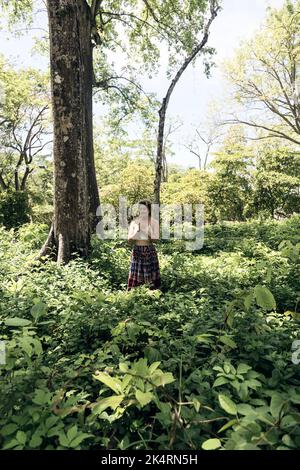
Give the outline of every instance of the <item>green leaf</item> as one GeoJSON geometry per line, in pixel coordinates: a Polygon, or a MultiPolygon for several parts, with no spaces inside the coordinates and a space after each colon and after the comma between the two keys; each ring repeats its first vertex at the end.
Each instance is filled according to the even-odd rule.
{"type": "Polygon", "coordinates": [[[35,354],[39,356],[40,355],[41,355],[43,351],[41,342],[38,340],[34,338],[32,341],[32,346],[33,344],[35,354]]]}
{"type": "Polygon", "coordinates": [[[239,392],[241,387],[241,385],[239,381],[237,380],[232,380],[231,382],[231,386],[236,389],[238,393],[239,392]]]}
{"type": "Polygon", "coordinates": [[[229,382],[229,380],[225,377],[218,377],[215,381],[213,385],[213,388],[219,386],[223,385],[229,382]]]}
{"type": "Polygon", "coordinates": [[[175,380],[172,374],[173,373],[163,373],[162,371],[158,370],[156,370],[154,374],[151,377],[151,381],[157,386],[164,386],[167,384],[174,382],[175,380]]]}
{"type": "Polygon", "coordinates": [[[197,335],[195,338],[197,342],[206,344],[210,344],[213,343],[213,339],[212,338],[210,338],[214,336],[211,334],[200,334],[202,335],[197,335]]]}
{"type": "Polygon", "coordinates": [[[133,343],[136,339],[136,337],[140,330],[140,327],[137,325],[133,323],[128,323],[126,326],[126,330],[129,338],[133,343]]]}
{"type": "Polygon", "coordinates": [[[75,437],[76,438],[72,440],[69,445],[71,448],[75,448],[84,440],[90,437],[94,437],[93,436],[92,434],[85,433],[81,433],[75,437]]]}
{"type": "Polygon", "coordinates": [[[59,433],[59,441],[60,445],[62,445],[64,447],[68,447],[69,445],[69,441],[66,436],[64,432],[62,431],[60,435],[59,433]]]}
{"type": "Polygon", "coordinates": [[[237,419],[233,419],[229,421],[223,426],[218,430],[218,433],[220,433],[226,430],[239,422],[238,421],[237,419]]]}
{"type": "Polygon", "coordinates": [[[20,431],[18,431],[16,435],[16,438],[19,443],[23,445],[26,443],[27,437],[25,433],[26,432],[20,431]]]}
{"type": "Polygon", "coordinates": [[[123,379],[122,382],[122,390],[125,391],[126,391],[126,389],[130,382],[134,381],[134,377],[128,374],[126,374],[123,379]]]}
{"type": "Polygon", "coordinates": [[[156,360],[160,359],[161,355],[159,351],[156,349],[148,345],[144,350],[144,353],[147,358],[149,361],[150,362],[156,361],[156,360]]]}
{"type": "Polygon", "coordinates": [[[285,401],[285,400],[280,394],[274,393],[272,396],[270,405],[270,409],[271,413],[274,418],[278,418],[279,416],[279,414],[282,408],[282,406],[285,401]]]}
{"type": "Polygon", "coordinates": [[[143,392],[139,390],[137,390],[135,394],[136,398],[142,407],[148,404],[149,403],[154,399],[154,395],[150,392],[143,392]]]}
{"type": "Polygon", "coordinates": [[[137,362],[136,361],[132,367],[132,371],[136,373],[138,375],[143,377],[147,375],[148,373],[147,358],[140,358],[137,362]]]}
{"type": "Polygon", "coordinates": [[[250,380],[246,380],[245,382],[249,388],[251,388],[255,390],[259,387],[261,387],[261,383],[257,380],[256,379],[252,379],[250,380]]]}
{"type": "Polygon", "coordinates": [[[254,295],[253,291],[245,297],[244,302],[245,307],[247,311],[249,311],[252,303],[253,301],[254,295]]]}
{"type": "Polygon", "coordinates": [[[276,302],[274,297],[270,290],[267,287],[258,285],[254,287],[254,292],[255,298],[257,303],[260,307],[269,311],[274,310],[276,310],[276,302]]]}
{"type": "Polygon", "coordinates": [[[237,409],[238,413],[245,416],[251,414],[253,414],[255,412],[253,408],[248,404],[244,403],[242,403],[237,405],[237,409]]]}
{"type": "Polygon", "coordinates": [[[238,365],[237,370],[237,374],[245,374],[252,369],[252,367],[246,364],[242,363],[238,365]]]}
{"type": "Polygon", "coordinates": [[[20,338],[19,343],[24,352],[30,356],[32,355],[33,350],[31,344],[31,338],[27,337],[22,337],[24,338],[20,338]]]}
{"type": "Polygon", "coordinates": [[[219,366],[215,366],[214,365],[213,370],[220,372],[224,373],[222,372],[224,372],[223,368],[222,368],[219,366]]]}
{"type": "Polygon", "coordinates": [[[300,404],[300,394],[297,390],[293,389],[291,389],[289,393],[289,397],[292,402],[296,404],[300,404]]]}
{"type": "Polygon", "coordinates": [[[41,445],[43,441],[42,437],[38,434],[33,434],[31,438],[29,443],[29,447],[34,448],[40,448],[41,445]]]}
{"type": "Polygon", "coordinates": [[[49,392],[42,389],[35,389],[35,394],[33,400],[32,398],[32,402],[38,405],[42,405],[47,404],[51,401],[52,394],[49,392]]]}
{"type": "Polygon", "coordinates": [[[205,450],[215,450],[221,447],[222,445],[220,440],[215,438],[213,439],[209,439],[205,441],[202,445],[202,449],[205,450]]]}
{"type": "Polygon", "coordinates": [[[282,437],[282,442],[287,446],[293,448],[297,447],[296,446],[294,442],[288,434],[287,434],[282,437]]]}
{"type": "Polygon", "coordinates": [[[124,373],[126,373],[128,370],[128,365],[125,363],[119,363],[119,370],[124,373]]]}
{"type": "Polygon", "coordinates": [[[7,449],[11,449],[14,448],[19,445],[19,443],[16,438],[12,439],[9,442],[3,446],[3,450],[7,449]]]}
{"type": "Polygon", "coordinates": [[[116,393],[119,395],[122,391],[121,381],[118,379],[113,378],[107,374],[106,374],[102,372],[98,372],[97,375],[93,375],[93,376],[95,379],[100,381],[110,388],[116,393]]]}
{"type": "Polygon", "coordinates": [[[249,391],[248,393],[248,386],[246,382],[242,382],[244,383],[241,383],[239,393],[240,398],[244,401],[247,399],[249,391]]]}
{"type": "Polygon", "coordinates": [[[255,445],[250,443],[244,442],[240,444],[236,449],[237,450],[260,450],[258,449],[260,448],[255,445]]]}
{"type": "Polygon", "coordinates": [[[15,424],[13,422],[2,427],[1,432],[2,436],[7,436],[15,432],[18,428],[19,427],[15,424]]]}
{"type": "Polygon", "coordinates": [[[230,398],[225,395],[219,394],[218,397],[221,408],[229,414],[234,415],[238,414],[237,413],[237,408],[235,404],[230,398]]]}
{"type": "Polygon", "coordinates": [[[229,337],[225,335],[224,335],[219,338],[222,343],[228,346],[233,349],[237,347],[236,343],[229,337]]]}
{"type": "Polygon", "coordinates": [[[17,317],[13,317],[11,318],[7,318],[4,323],[6,326],[19,327],[23,327],[31,325],[31,321],[29,320],[17,317]]]}
{"type": "Polygon", "coordinates": [[[226,323],[229,328],[231,328],[233,327],[234,317],[235,313],[234,308],[233,309],[232,306],[225,312],[226,323]]]}
{"type": "Polygon", "coordinates": [[[194,407],[197,413],[198,412],[199,412],[201,406],[201,402],[197,399],[195,398],[194,397],[192,401],[194,406],[194,407]]]}
{"type": "Polygon", "coordinates": [[[78,430],[77,425],[75,425],[71,427],[67,432],[67,437],[70,443],[74,438],[75,438],[78,433],[78,430]]]}
{"type": "Polygon", "coordinates": [[[97,403],[93,408],[93,413],[97,414],[101,414],[102,412],[108,408],[111,408],[114,412],[116,409],[121,403],[124,398],[124,395],[114,395],[109,397],[108,397],[101,400],[97,402],[97,403]]]}
{"type": "Polygon", "coordinates": [[[31,314],[35,321],[36,321],[42,316],[46,314],[47,310],[47,306],[43,301],[39,300],[31,309],[31,314]]]}
{"type": "Polygon", "coordinates": [[[157,369],[161,362],[159,361],[157,361],[153,363],[149,366],[149,373],[151,376],[153,372],[157,369]]]}

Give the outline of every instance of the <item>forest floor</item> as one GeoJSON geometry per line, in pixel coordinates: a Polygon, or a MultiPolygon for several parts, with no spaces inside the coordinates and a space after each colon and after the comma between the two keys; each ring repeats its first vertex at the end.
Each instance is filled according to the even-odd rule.
{"type": "Polygon", "coordinates": [[[160,242],[158,248],[163,283],[161,292],[143,287],[127,292],[126,287],[131,250],[126,243],[93,240],[93,252],[88,260],[75,259],[66,266],[58,266],[55,262],[39,263],[34,260],[47,231],[45,225],[31,224],[21,227],[18,232],[0,229],[0,369],[1,403],[0,407],[1,449],[236,449],[300,449],[300,312],[298,303],[300,298],[300,216],[281,222],[266,222],[228,223],[206,227],[203,249],[196,252],[185,252],[185,243],[178,241],[160,242]]]}

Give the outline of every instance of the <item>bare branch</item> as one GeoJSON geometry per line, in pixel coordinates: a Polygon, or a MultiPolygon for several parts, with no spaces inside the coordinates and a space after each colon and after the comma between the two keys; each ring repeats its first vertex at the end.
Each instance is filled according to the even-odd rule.
{"type": "Polygon", "coordinates": [[[289,140],[289,141],[297,144],[298,146],[300,143],[300,139],[298,140],[290,136],[284,132],[265,126],[261,124],[251,122],[242,120],[243,119],[236,119],[230,120],[231,119],[224,121],[223,125],[224,124],[243,124],[253,128],[266,130],[270,133],[270,137],[278,137],[289,140]]]}

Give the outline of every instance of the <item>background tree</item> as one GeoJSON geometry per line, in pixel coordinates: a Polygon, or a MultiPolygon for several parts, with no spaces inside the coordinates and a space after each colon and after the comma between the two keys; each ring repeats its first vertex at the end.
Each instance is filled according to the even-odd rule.
{"type": "Polygon", "coordinates": [[[120,196],[125,196],[131,204],[135,203],[140,199],[152,197],[153,187],[153,162],[151,152],[153,149],[153,140],[145,129],[140,138],[130,138],[128,134],[123,128],[113,129],[111,126],[111,121],[104,120],[97,134],[95,142],[95,155],[97,178],[100,188],[101,201],[105,203],[112,203],[117,209],[120,196]]]}
{"type": "Polygon", "coordinates": [[[244,42],[236,54],[234,60],[228,61],[224,71],[233,87],[233,95],[236,103],[243,106],[242,113],[234,112],[229,122],[242,123],[249,126],[260,133],[254,138],[283,138],[292,143],[300,144],[300,107],[299,90],[300,78],[299,74],[300,44],[299,32],[300,24],[300,0],[286,0],[282,9],[276,10],[269,9],[269,15],[265,24],[252,40],[244,42]]]}
{"type": "Polygon", "coordinates": [[[146,162],[144,160],[136,159],[129,161],[118,177],[118,182],[101,187],[101,196],[102,202],[107,202],[112,204],[116,207],[118,207],[119,201],[119,197],[125,197],[129,205],[133,205],[138,201],[146,198],[151,199],[153,188],[153,178],[154,180],[153,168],[150,162],[146,162]]]}
{"type": "Polygon", "coordinates": [[[50,100],[47,74],[42,73],[33,69],[27,69],[17,70],[1,57],[0,62],[0,81],[2,92],[2,99],[0,105],[0,152],[1,156],[0,169],[0,186],[1,190],[13,189],[17,191],[26,189],[28,177],[46,156],[52,153],[49,145],[51,141],[49,123],[49,108],[50,100]]]}
{"type": "Polygon", "coordinates": [[[245,136],[241,128],[235,129],[231,128],[220,149],[214,153],[215,156],[210,166],[214,171],[212,178],[211,178],[208,190],[208,196],[215,221],[229,220],[234,221],[242,221],[246,219],[251,199],[252,190],[251,185],[251,170],[253,166],[253,157],[251,148],[247,148],[245,136]]]}
{"type": "MultiPolygon", "coordinates": [[[[136,125],[138,129],[141,127],[141,131],[137,130],[136,134],[141,136],[141,138],[136,139],[138,153],[140,157],[149,159],[152,163],[155,169],[156,157],[156,148],[158,136],[157,127],[156,106],[152,104],[152,108],[149,107],[147,116],[143,121],[143,127],[136,125]]],[[[166,182],[168,180],[169,172],[169,165],[168,158],[172,158],[174,154],[173,145],[170,137],[183,125],[182,121],[178,118],[168,117],[170,118],[166,118],[162,156],[162,182],[166,182]]]]}
{"type": "Polygon", "coordinates": [[[196,4],[190,3],[190,15],[197,16],[201,15],[198,19],[200,27],[198,26],[195,31],[189,31],[187,46],[187,56],[175,74],[162,101],[159,111],[158,136],[157,143],[157,149],[155,170],[154,193],[154,198],[156,203],[160,203],[160,191],[163,163],[164,135],[166,114],[170,98],[176,85],[189,64],[193,63],[198,54],[204,50],[208,40],[210,27],[217,15],[220,8],[219,4],[217,0],[209,0],[207,4],[200,1],[200,5],[196,4]],[[208,8],[210,15],[208,20],[205,19],[206,8],[208,8]],[[203,37],[199,40],[198,35],[200,31],[203,33],[203,37]]]}
{"type": "Polygon", "coordinates": [[[210,155],[213,147],[220,140],[221,134],[221,128],[215,125],[207,126],[207,129],[196,129],[194,138],[185,146],[190,152],[197,157],[199,170],[207,170],[208,160],[210,155]],[[203,148],[203,143],[204,145],[204,151],[203,148]]]}
{"type": "Polygon", "coordinates": [[[209,173],[195,169],[189,169],[189,170],[173,172],[170,176],[168,182],[162,185],[162,192],[161,199],[163,203],[172,204],[208,204],[207,193],[208,184],[210,177],[209,173]]]}
{"type": "Polygon", "coordinates": [[[300,154],[297,149],[281,145],[279,142],[273,143],[269,142],[265,142],[257,148],[255,154],[255,168],[253,176],[253,215],[264,215],[272,218],[279,217],[283,218],[299,212],[300,208],[300,154]]]}
{"type": "Polygon", "coordinates": [[[179,120],[169,120],[164,133],[164,139],[162,153],[162,182],[166,182],[168,181],[169,173],[169,167],[167,157],[167,155],[172,156],[172,151],[171,144],[169,144],[171,135],[177,131],[184,124],[179,120]]]}

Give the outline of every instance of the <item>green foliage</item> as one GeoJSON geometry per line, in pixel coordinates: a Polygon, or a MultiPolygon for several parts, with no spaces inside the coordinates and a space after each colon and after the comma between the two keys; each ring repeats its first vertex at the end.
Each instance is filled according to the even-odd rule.
{"type": "Polygon", "coordinates": [[[231,84],[235,100],[235,104],[242,105],[246,114],[240,108],[240,121],[246,123],[252,128],[256,128],[258,137],[273,137],[280,138],[282,142],[295,143],[299,146],[299,129],[297,125],[297,115],[293,111],[296,104],[295,96],[297,87],[296,83],[297,79],[294,73],[300,58],[300,53],[298,32],[300,21],[298,12],[300,5],[299,0],[286,0],[280,9],[269,8],[266,20],[252,38],[243,42],[236,52],[235,57],[227,61],[225,69],[227,77],[231,84]]]}
{"type": "Polygon", "coordinates": [[[29,222],[30,218],[31,211],[28,194],[23,191],[7,191],[3,192],[0,192],[0,224],[4,225],[8,229],[19,226],[27,222],[29,222]]]}
{"type": "MultiPolygon", "coordinates": [[[[25,190],[31,178],[31,174],[34,168],[45,167],[46,161],[47,144],[49,143],[49,115],[48,111],[50,98],[49,74],[41,72],[33,68],[17,69],[0,55],[0,112],[1,116],[0,139],[1,164],[0,168],[1,180],[1,190],[13,189],[18,190],[25,190]]],[[[45,190],[45,185],[41,184],[40,190],[45,190]]],[[[43,176],[43,172],[39,170],[37,174],[43,176]]]]}
{"type": "MultiPolygon", "coordinates": [[[[100,14],[96,15],[96,24],[94,29],[95,41],[100,47],[95,49],[94,59],[95,81],[98,85],[96,98],[104,104],[108,104],[110,118],[116,129],[125,120],[138,112],[142,119],[148,120],[148,110],[149,104],[155,105],[157,110],[157,101],[152,94],[144,92],[138,78],[145,73],[150,79],[159,71],[161,52],[161,44],[164,44],[167,55],[167,74],[169,78],[182,64],[182,57],[188,56],[199,42],[204,33],[205,21],[209,13],[209,2],[205,0],[190,1],[166,0],[143,2],[116,0],[110,4],[108,8],[100,6],[100,14]],[[122,69],[116,68],[116,57],[123,62],[122,69]]],[[[213,48],[206,48],[203,52],[204,71],[208,76],[211,66],[210,59],[214,52],[213,48]]]]}
{"type": "Polygon", "coordinates": [[[112,422],[120,418],[124,413],[128,413],[128,408],[133,405],[139,408],[143,408],[153,401],[158,403],[158,408],[160,403],[158,402],[157,389],[175,381],[171,373],[165,373],[159,368],[160,362],[155,362],[148,366],[147,363],[147,358],[142,358],[132,364],[125,362],[119,364],[119,372],[120,378],[113,377],[103,372],[97,372],[94,376],[95,379],[100,381],[116,394],[102,399],[93,404],[93,414],[97,415],[99,419],[105,419],[112,422]],[[107,415],[106,408],[111,408],[115,413],[107,415]]]}
{"type": "Polygon", "coordinates": [[[121,172],[118,179],[118,183],[105,186],[101,189],[100,194],[104,203],[112,203],[117,209],[119,206],[119,197],[125,197],[130,205],[135,204],[140,200],[151,197],[153,193],[153,169],[148,165],[143,162],[135,161],[131,161],[127,165],[121,172]]]}
{"type": "Polygon", "coordinates": [[[21,22],[26,22],[30,25],[32,21],[32,16],[33,0],[1,0],[0,5],[8,14],[9,21],[9,25],[12,31],[16,23],[21,22]]]}
{"type": "Polygon", "coordinates": [[[257,150],[256,167],[254,176],[252,210],[255,215],[262,214],[273,217],[277,215],[282,217],[290,216],[295,212],[299,212],[300,204],[299,198],[300,174],[300,156],[298,152],[292,148],[276,145],[273,142],[268,144],[260,145],[257,150]]]}
{"type": "Polygon", "coordinates": [[[163,283],[162,291],[152,291],[144,287],[127,292],[125,288],[128,273],[130,250],[123,242],[104,242],[93,238],[93,252],[88,260],[74,259],[68,266],[59,266],[52,262],[42,264],[34,259],[46,228],[42,225],[25,225],[17,232],[0,229],[0,339],[6,345],[6,363],[1,365],[0,446],[4,449],[175,449],[232,450],[254,449],[267,450],[300,448],[299,378],[299,366],[292,363],[293,343],[299,336],[299,259],[297,245],[299,241],[299,216],[283,222],[254,222],[207,226],[204,250],[194,253],[183,252],[178,241],[158,244],[163,283]]]}
{"type": "MultiPolygon", "coordinates": [[[[202,171],[195,169],[174,168],[169,173],[168,181],[162,184],[161,201],[165,204],[204,204],[205,221],[214,223],[218,221],[243,221],[256,217],[262,219],[284,218],[299,213],[300,202],[299,193],[299,156],[295,149],[281,146],[275,143],[252,145],[247,144],[242,130],[231,129],[212,161],[210,171],[202,171]]],[[[150,142],[132,141],[125,136],[119,137],[110,137],[106,145],[101,141],[97,147],[96,157],[102,200],[117,205],[119,196],[125,195],[131,204],[139,199],[146,197],[151,199],[153,188],[153,168],[150,158],[155,145],[150,142]]]]}
{"type": "Polygon", "coordinates": [[[209,203],[212,207],[212,211],[218,220],[245,220],[247,208],[251,199],[251,195],[252,191],[251,186],[250,169],[251,163],[251,154],[246,146],[246,141],[244,135],[235,129],[231,129],[223,143],[222,148],[216,153],[211,165],[215,171],[208,187],[208,197],[209,203]]]}

